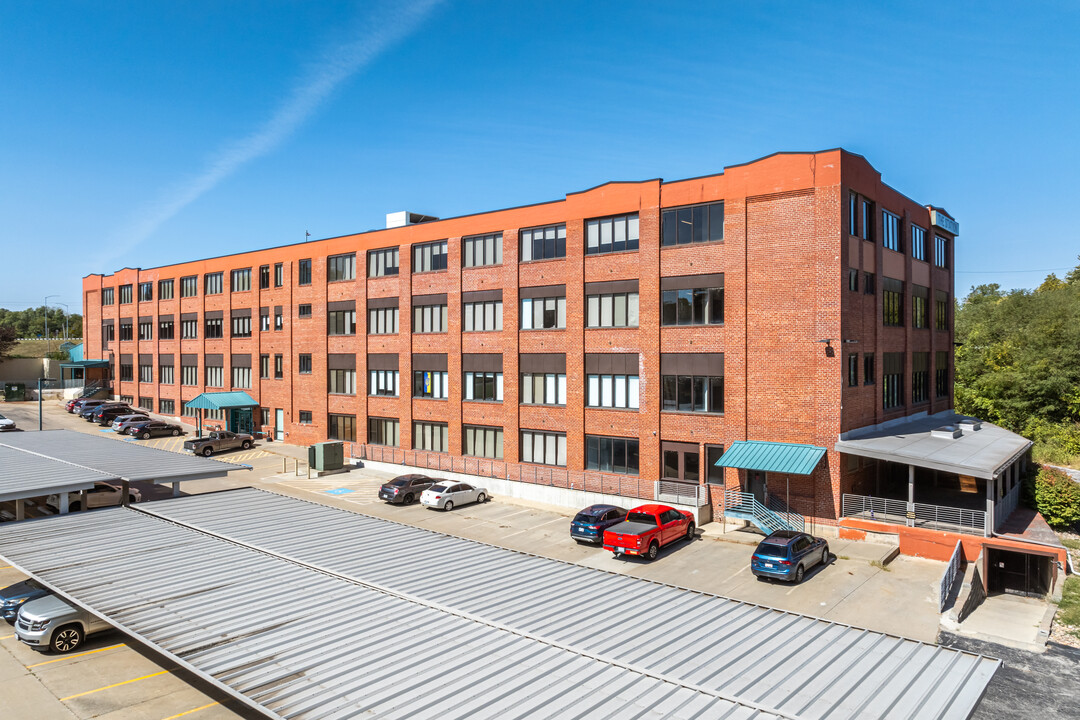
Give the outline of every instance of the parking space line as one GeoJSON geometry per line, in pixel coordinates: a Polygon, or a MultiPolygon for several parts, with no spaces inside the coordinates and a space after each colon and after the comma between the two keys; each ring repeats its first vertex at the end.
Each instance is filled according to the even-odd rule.
{"type": "Polygon", "coordinates": [[[33,668],[80,657],[108,650],[126,646],[126,643],[119,643],[121,644],[114,645],[63,657],[26,666],[28,668],[33,668]]]}
{"type": "Polygon", "coordinates": [[[215,701],[211,703],[186,711],[165,718],[162,720],[175,720],[175,718],[179,718],[220,704],[220,703],[215,701]]]}
{"type": "Polygon", "coordinates": [[[15,637],[14,633],[10,635],[0,637],[0,640],[4,640],[9,639],[15,637]]]}
{"type": "Polygon", "coordinates": [[[99,688],[65,697],[60,699],[61,702],[117,687],[133,683],[168,673],[172,670],[163,670],[140,677],[124,681],[99,688]]]}
{"type": "Polygon", "coordinates": [[[0,570],[13,568],[12,567],[14,566],[9,565],[8,566],[4,566],[0,567],[0,570]]]}

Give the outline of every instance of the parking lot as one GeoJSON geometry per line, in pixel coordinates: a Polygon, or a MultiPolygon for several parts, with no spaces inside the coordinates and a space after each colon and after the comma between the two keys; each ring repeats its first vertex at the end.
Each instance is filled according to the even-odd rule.
{"type": "MultiPolygon", "coordinates": [[[[884,567],[873,563],[884,551],[883,546],[833,540],[830,545],[835,558],[829,565],[811,571],[801,586],[759,581],[748,572],[754,536],[735,543],[706,526],[692,543],[681,542],[664,549],[655,563],[635,558],[616,558],[601,548],[577,544],[568,535],[571,511],[496,498],[484,504],[459,507],[450,512],[432,511],[420,505],[393,506],[376,499],[377,489],[390,476],[361,467],[339,475],[308,479],[302,466],[298,476],[294,460],[274,453],[282,447],[260,444],[251,451],[221,454],[218,459],[250,465],[254,470],[237,470],[224,479],[190,481],[182,489],[189,494],[250,485],[292,496],[512,549],[675,585],[934,643],[938,632],[937,585],[942,569],[941,563],[901,557],[884,567]]],[[[250,717],[246,709],[229,703],[221,693],[115,632],[93,637],[73,656],[41,655],[22,645],[7,631],[0,635],[0,695],[14,718],[145,718],[152,720],[250,717]]],[[[54,408],[48,410],[46,427],[62,427],[96,433],[97,428],[54,408]]],[[[179,450],[183,437],[116,441],[143,443],[166,450],[179,450]]],[[[0,568],[0,588],[23,579],[14,568],[0,568]]],[[[171,487],[148,488],[144,498],[169,496],[171,487]]],[[[298,449],[289,447],[287,454],[296,457],[298,449]]]]}

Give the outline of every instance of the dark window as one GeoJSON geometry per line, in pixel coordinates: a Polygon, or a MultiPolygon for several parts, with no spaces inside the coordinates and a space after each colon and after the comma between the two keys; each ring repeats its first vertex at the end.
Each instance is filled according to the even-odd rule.
{"type": "Polygon", "coordinates": [[[220,317],[215,319],[206,319],[204,326],[204,337],[210,339],[223,338],[223,321],[220,317]]]}
{"type": "Polygon", "coordinates": [[[400,441],[399,436],[399,421],[395,419],[368,417],[368,428],[367,441],[371,444],[391,446],[398,446],[400,441]]]}
{"type": "Polygon", "coordinates": [[[868,295],[876,295],[876,274],[868,272],[864,274],[864,293],[868,295]]]}
{"type": "Polygon", "coordinates": [[[368,251],[368,277],[377,277],[399,275],[399,249],[395,247],[378,250],[368,251]]]}
{"type": "Polygon", "coordinates": [[[469,371],[464,373],[464,385],[463,390],[464,400],[501,402],[503,398],[503,373],[469,371]]]}
{"type": "Polygon", "coordinates": [[[564,295],[559,297],[535,298],[526,298],[521,300],[521,311],[520,315],[521,329],[560,329],[565,328],[565,307],[566,301],[564,295]]]}
{"type": "Polygon", "coordinates": [[[159,366],[159,383],[162,384],[169,385],[174,384],[175,380],[174,373],[174,365],[170,364],[163,364],[159,366]]]}
{"type": "Polygon", "coordinates": [[[724,288],[713,287],[662,291],[662,326],[682,325],[722,324],[724,320],[724,288]]]}
{"type": "Polygon", "coordinates": [[[132,285],[123,285],[119,287],[119,304],[128,304],[132,303],[132,285]]]}
{"type": "Polygon", "coordinates": [[[312,424],[312,411],[299,410],[299,424],[312,424]]]}
{"type": "Polygon", "coordinates": [[[888,211],[882,210],[883,230],[883,246],[888,249],[899,252],[902,251],[900,240],[900,217],[888,211]]]}
{"type": "Polygon", "coordinates": [[[858,386],[858,353],[852,353],[848,355],[848,386],[858,386]]]}
{"type": "Polygon", "coordinates": [[[682,207],[662,211],[662,246],[669,246],[716,241],[722,241],[724,237],[724,203],[682,207]]]}
{"type": "Polygon", "coordinates": [[[861,238],[872,241],[875,241],[873,224],[874,212],[874,204],[870,200],[862,199],[862,228],[861,238]]]}
{"type": "Polygon", "coordinates": [[[197,286],[198,280],[197,276],[187,276],[180,279],[181,289],[180,293],[182,298],[191,297],[195,297],[197,294],[197,286]]]}
{"type": "Polygon", "coordinates": [[[222,294],[223,290],[223,273],[219,272],[215,273],[209,273],[204,275],[204,295],[222,294]]]}
{"type": "Polygon", "coordinates": [[[241,317],[233,317],[231,320],[231,337],[251,337],[251,320],[250,316],[245,316],[241,317]]]}
{"type": "Polygon", "coordinates": [[[283,263],[276,263],[274,266],[274,287],[282,287],[284,283],[284,276],[283,263]]]}
{"type": "Polygon", "coordinates": [[[120,381],[132,381],[134,376],[133,363],[122,363],[120,365],[120,381]]]}
{"type": "Polygon", "coordinates": [[[153,321],[141,322],[138,325],[138,332],[139,340],[151,340],[153,336],[153,321]]]}
{"type": "Polygon", "coordinates": [[[945,351],[937,351],[935,354],[935,374],[936,394],[938,398],[948,397],[949,393],[949,384],[948,353],[945,351]]]}
{"type": "Polygon", "coordinates": [[[170,278],[165,280],[160,280],[158,284],[158,292],[160,300],[166,300],[173,299],[174,293],[174,281],[170,278]]]}
{"type": "Polygon", "coordinates": [[[259,289],[268,289],[270,286],[270,265],[262,265],[259,269],[259,289]]]}
{"type": "Polygon", "coordinates": [[[312,314],[312,308],[311,304],[300,304],[298,307],[298,318],[310,318],[312,314]]]}
{"type": "Polygon", "coordinates": [[[884,278],[883,283],[883,325],[891,327],[903,327],[903,307],[904,303],[903,282],[892,278],[884,278]]]}
{"type": "Polygon", "coordinates": [[[415,370],[413,374],[413,397],[448,399],[448,373],[444,371],[427,371],[415,370]]]}
{"type": "Polygon", "coordinates": [[[884,369],[883,380],[883,409],[889,409],[899,407],[904,404],[903,381],[903,373],[904,357],[903,353],[884,353],[883,360],[884,369]]]}
{"type": "Polygon", "coordinates": [[[274,359],[274,375],[275,379],[282,379],[284,374],[283,371],[283,354],[275,354],[274,359]]]}
{"type": "Polygon", "coordinates": [[[328,323],[328,335],[354,335],[356,331],[355,315],[355,311],[331,311],[327,313],[328,323]]]}
{"type": "Polygon", "coordinates": [[[948,294],[943,291],[935,291],[935,326],[937,330],[948,330],[948,309],[949,301],[948,294]]]}
{"type": "Polygon", "coordinates": [[[929,327],[928,305],[929,299],[929,289],[915,284],[912,289],[912,327],[918,329],[925,329],[929,327]]]}
{"type": "Polygon", "coordinates": [[[926,230],[916,225],[911,225],[911,254],[914,259],[926,261],[926,230]]]}
{"type": "Polygon", "coordinates": [[[260,378],[265,379],[270,379],[270,357],[267,353],[260,355],[260,378]]]}
{"type": "Polygon", "coordinates": [[[298,264],[298,284],[302,286],[310,285],[312,281],[311,272],[311,259],[301,259],[298,264]]]}
{"type": "Polygon", "coordinates": [[[153,366],[149,364],[139,364],[139,383],[153,383],[153,366]]]}
{"type": "Polygon", "coordinates": [[[939,235],[935,235],[935,242],[934,263],[936,267],[944,268],[948,268],[948,239],[939,235]]]}
{"type": "Polygon", "coordinates": [[[848,269],[848,291],[857,292],[859,288],[859,271],[856,269],[848,269]]]}
{"type": "Polygon", "coordinates": [[[724,485],[724,469],[715,465],[724,453],[724,446],[706,445],[706,469],[707,483],[724,485]]]}
{"type": "Polygon", "coordinates": [[[231,292],[237,292],[250,291],[251,287],[251,268],[231,270],[230,283],[230,288],[231,292]]]}
{"type": "Polygon", "coordinates": [[[496,233],[485,235],[462,238],[463,267],[472,267],[496,265],[502,264],[502,233],[496,233]]]}
{"type": "Polygon", "coordinates": [[[724,413],[724,376],[663,375],[661,379],[662,387],[662,410],[670,412],[685,412],[724,413]]]}
{"type": "Polygon", "coordinates": [[[126,323],[121,323],[119,327],[119,339],[122,341],[128,341],[133,340],[133,327],[132,323],[128,322],[126,323]]]}
{"type": "Polygon", "coordinates": [[[138,292],[139,296],[139,302],[149,302],[153,300],[153,282],[144,282],[139,284],[138,292]]]}
{"type": "Polygon", "coordinates": [[[175,404],[174,400],[164,399],[159,399],[159,414],[172,415],[175,413],[175,404]]]}
{"type": "Polygon", "coordinates": [[[639,218],[638,213],[586,220],[586,254],[599,254],[632,250],[637,250],[639,243],[639,218]]]}
{"type": "Polygon", "coordinates": [[[308,374],[312,373],[312,356],[309,354],[300,354],[298,360],[298,372],[301,374],[308,374]]]}
{"type": "Polygon", "coordinates": [[[863,367],[864,385],[870,385],[875,383],[875,354],[864,354],[863,359],[863,367]]]}
{"type": "Polygon", "coordinates": [[[929,352],[914,352],[912,355],[912,403],[926,402],[929,398],[929,352]]]}
{"type": "Polygon", "coordinates": [[[350,442],[356,442],[355,426],[356,424],[356,419],[354,415],[342,415],[330,414],[328,417],[328,438],[332,440],[338,440],[350,442]]]}
{"type": "Polygon", "coordinates": [[[545,227],[528,229],[520,231],[520,249],[521,261],[525,262],[539,260],[562,258],[566,256],[566,228],[564,223],[545,227]]]}
{"type": "Polygon", "coordinates": [[[849,198],[848,207],[848,230],[850,235],[858,236],[858,211],[859,207],[858,195],[852,191],[847,198],[849,198]]]}
{"type": "Polygon", "coordinates": [[[586,435],[586,470],[594,470],[619,474],[634,475],[639,475],[639,441],[635,439],[586,435]]]}
{"type": "Polygon", "coordinates": [[[355,253],[350,253],[341,255],[333,256],[327,258],[327,282],[343,281],[352,280],[356,278],[355,267],[355,253]]]}
{"type": "Polygon", "coordinates": [[[697,484],[700,477],[700,459],[698,447],[684,443],[661,443],[662,457],[662,478],[697,484]]]}
{"type": "Polygon", "coordinates": [[[110,306],[114,304],[114,288],[103,288],[102,293],[102,306],[110,306]]]}

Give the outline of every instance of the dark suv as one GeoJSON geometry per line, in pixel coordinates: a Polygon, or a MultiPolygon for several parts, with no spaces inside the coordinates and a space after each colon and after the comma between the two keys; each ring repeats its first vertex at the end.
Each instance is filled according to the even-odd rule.
{"type": "Polygon", "coordinates": [[[135,411],[126,404],[118,405],[106,405],[98,407],[92,415],[92,420],[102,426],[109,426],[118,417],[125,415],[131,414],[135,411]]]}
{"type": "Polygon", "coordinates": [[[807,570],[817,564],[825,565],[829,562],[830,556],[828,545],[826,541],[801,532],[782,530],[771,534],[759,543],[751,559],[752,574],[760,578],[772,578],[791,581],[795,583],[801,582],[807,570]]]}
{"type": "Polygon", "coordinates": [[[401,475],[381,486],[378,493],[378,497],[392,504],[410,504],[420,497],[423,491],[431,487],[436,480],[420,474],[401,475]]]}

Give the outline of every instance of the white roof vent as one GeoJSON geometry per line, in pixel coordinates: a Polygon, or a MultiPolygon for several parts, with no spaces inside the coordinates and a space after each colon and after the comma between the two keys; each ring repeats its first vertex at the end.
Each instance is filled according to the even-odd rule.
{"type": "Polygon", "coordinates": [[[981,428],[981,421],[974,418],[965,418],[967,419],[960,420],[958,424],[961,429],[973,432],[979,431],[981,428]]]}
{"type": "Polygon", "coordinates": [[[439,220],[438,217],[405,211],[400,211],[386,214],[386,228],[389,229],[439,220]]]}
{"type": "Polygon", "coordinates": [[[940,427],[931,430],[931,436],[933,437],[952,440],[961,437],[963,432],[960,426],[948,425],[940,427]]]}

